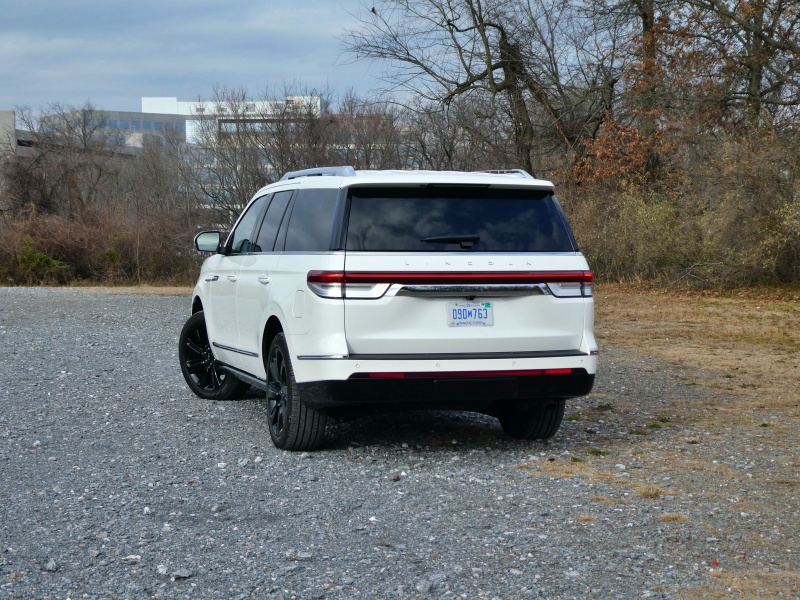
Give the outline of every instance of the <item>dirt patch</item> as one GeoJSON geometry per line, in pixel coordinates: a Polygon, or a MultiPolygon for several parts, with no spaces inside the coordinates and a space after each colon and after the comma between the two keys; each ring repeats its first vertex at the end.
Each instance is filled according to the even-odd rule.
{"type": "MultiPolygon", "coordinates": [[[[800,297],[785,292],[776,296],[765,292],[754,292],[748,297],[732,297],[646,292],[614,286],[604,286],[598,289],[596,331],[599,340],[603,343],[627,349],[638,354],[656,356],[676,365],[700,369],[708,374],[699,383],[748,400],[754,411],[775,410],[796,415],[800,396],[800,297]]],[[[738,404],[729,409],[735,420],[740,419],[742,406],[738,404]]]]}
{"type": "Polygon", "coordinates": [[[69,289],[88,291],[95,293],[116,294],[160,295],[167,296],[182,296],[191,297],[193,288],[185,286],[164,286],[142,285],[140,286],[75,286],[69,289]]]}
{"type": "MultiPolygon", "coordinates": [[[[651,358],[669,364],[686,386],[700,386],[713,400],[699,405],[676,398],[662,414],[646,420],[637,416],[636,399],[596,397],[596,403],[571,418],[596,422],[614,416],[628,423],[629,433],[641,434],[642,441],[635,450],[622,442],[587,451],[588,475],[597,479],[622,456],[636,456],[644,465],[646,475],[638,485],[627,484],[644,497],[674,494],[693,498],[699,506],[706,506],[711,518],[700,517],[712,540],[724,536],[733,542],[716,557],[709,555],[709,584],[686,592],[686,598],[798,596],[796,541],[800,525],[798,514],[800,485],[800,296],[794,291],[764,291],[714,295],[644,291],[621,286],[601,285],[596,292],[596,332],[601,348],[612,346],[644,359],[651,358]],[[736,520],[756,519],[758,533],[738,537],[736,520]],[[658,442],[651,441],[646,434],[658,430],[658,442]],[[670,490],[658,490],[660,482],[668,482],[670,490]]],[[[698,519],[697,515],[662,516],[679,524],[698,519]]],[[[568,465],[563,475],[573,476],[580,465],[568,465]]],[[[558,467],[551,464],[547,469],[553,475],[558,467]]]]}

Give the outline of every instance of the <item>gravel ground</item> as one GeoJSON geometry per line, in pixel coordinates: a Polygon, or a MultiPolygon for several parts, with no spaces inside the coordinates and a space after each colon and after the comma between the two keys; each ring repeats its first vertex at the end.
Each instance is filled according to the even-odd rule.
{"type": "Polygon", "coordinates": [[[740,555],[745,542],[766,532],[777,540],[764,550],[758,566],[797,564],[797,556],[769,556],[791,548],[790,537],[797,533],[797,504],[789,507],[778,534],[754,514],[729,508],[737,489],[703,495],[698,491],[719,484],[713,469],[690,472],[678,481],[652,465],[651,452],[715,453],[726,468],[725,481],[743,491],[758,457],[742,458],[737,443],[722,436],[707,443],[702,432],[668,421],[675,399],[701,406],[726,402],[716,391],[690,385],[659,361],[604,347],[595,393],[569,403],[561,432],[550,442],[525,443],[507,439],[492,418],[467,413],[423,412],[362,418],[330,426],[325,450],[313,453],[284,453],[271,446],[265,423],[265,402],[258,397],[218,404],[194,398],[183,382],[177,363],[177,336],[190,308],[188,298],[96,293],[71,289],[0,289],[0,474],[0,597],[17,598],[430,598],[674,598],[706,587],[718,563],[740,555]]]}

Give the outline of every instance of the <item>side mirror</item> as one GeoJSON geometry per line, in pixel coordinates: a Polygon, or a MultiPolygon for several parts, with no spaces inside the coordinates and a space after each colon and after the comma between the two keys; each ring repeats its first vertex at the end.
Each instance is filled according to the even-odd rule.
{"type": "Polygon", "coordinates": [[[218,231],[205,231],[197,234],[194,239],[194,243],[197,250],[201,252],[206,252],[213,253],[218,252],[221,241],[221,233],[218,231]]]}

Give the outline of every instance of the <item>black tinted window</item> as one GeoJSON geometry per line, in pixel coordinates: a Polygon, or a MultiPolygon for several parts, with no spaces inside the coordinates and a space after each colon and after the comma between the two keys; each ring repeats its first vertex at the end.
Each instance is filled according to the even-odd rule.
{"type": "Polygon", "coordinates": [[[286,236],[285,251],[328,251],[331,247],[331,239],[339,192],[337,189],[305,189],[299,190],[293,206],[286,236]]]}
{"type": "Polygon", "coordinates": [[[488,188],[425,188],[412,190],[408,188],[353,188],[346,245],[347,251],[419,251],[426,252],[449,251],[498,252],[570,252],[575,250],[573,239],[555,199],[549,191],[527,190],[499,190],[488,188]]]}
{"type": "Polygon", "coordinates": [[[291,197],[292,191],[284,191],[275,193],[266,213],[260,230],[256,239],[256,252],[272,252],[277,232],[287,206],[291,197]]]}
{"type": "Polygon", "coordinates": [[[254,251],[252,241],[254,228],[263,208],[269,197],[270,196],[262,196],[253,202],[248,208],[245,214],[240,220],[231,236],[229,248],[229,253],[246,253],[254,251]]]}

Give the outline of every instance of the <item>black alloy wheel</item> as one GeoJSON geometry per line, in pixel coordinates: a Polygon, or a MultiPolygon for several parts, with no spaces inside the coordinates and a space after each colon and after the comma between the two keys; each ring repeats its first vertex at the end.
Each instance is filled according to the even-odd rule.
{"type": "Polygon", "coordinates": [[[284,334],[280,333],[273,339],[268,353],[266,366],[267,376],[267,399],[269,432],[275,447],[286,450],[315,450],[323,444],[327,417],[324,411],[309,407],[302,401],[294,375],[284,334]]]}
{"type": "Polygon", "coordinates": [[[267,393],[270,433],[273,439],[283,439],[287,417],[288,401],[288,377],[286,367],[286,359],[281,347],[276,345],[270,350],[268,366],[268,388],[267,393]]]}
{"type": "Polygon", "coordinates": [[[194,314],[187,320],[182,329],[179,340],[179,357],[182,373],[188,385],[194,394],[204,399],[225,400],[242,397],[249,390],[249,385],[239,380],[219,367],[212,351],[207,332],[203,310],[194,314]]]}

